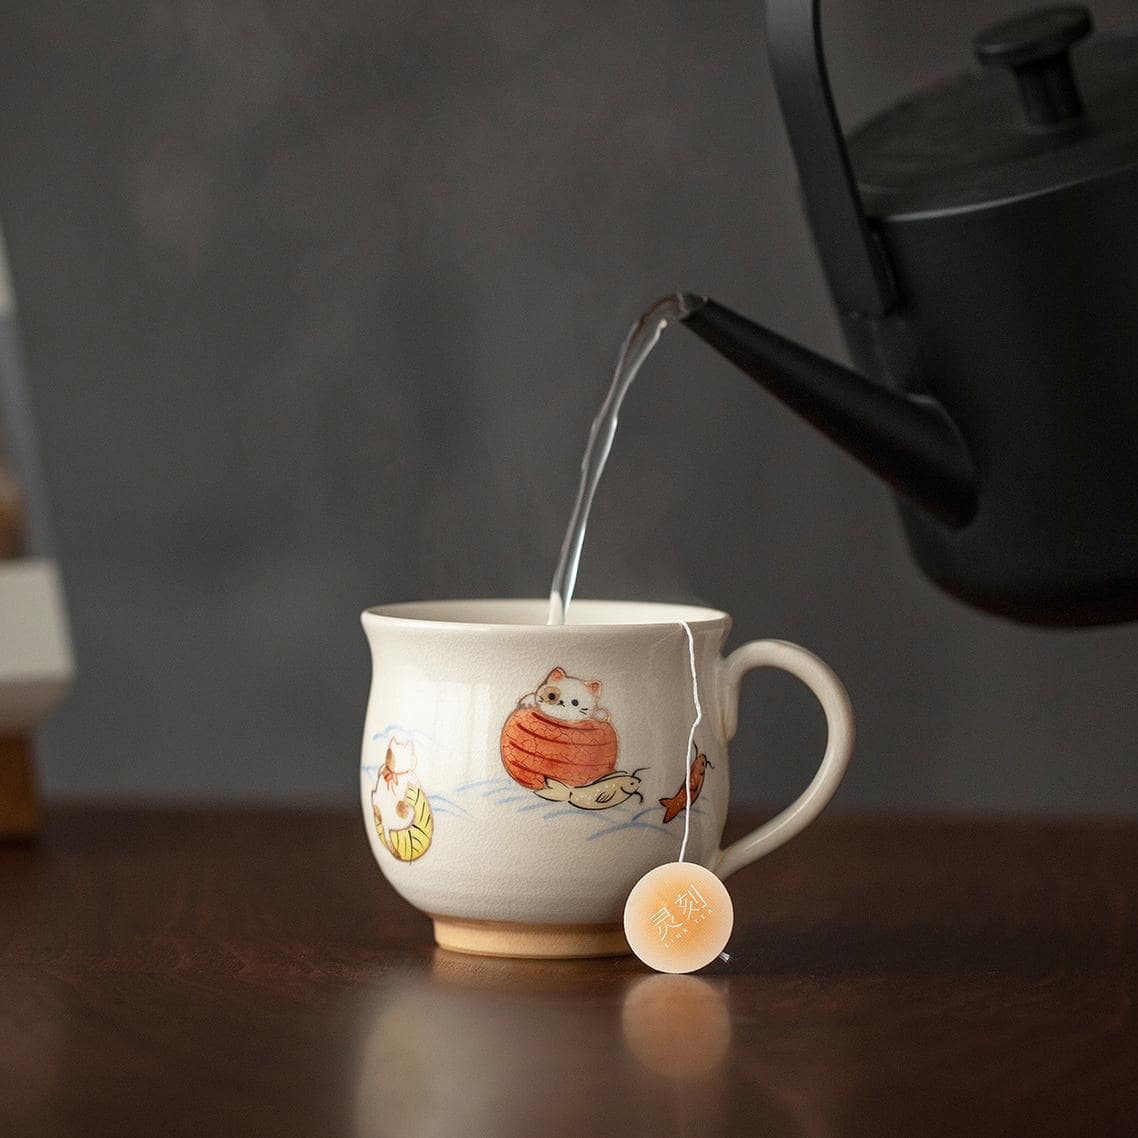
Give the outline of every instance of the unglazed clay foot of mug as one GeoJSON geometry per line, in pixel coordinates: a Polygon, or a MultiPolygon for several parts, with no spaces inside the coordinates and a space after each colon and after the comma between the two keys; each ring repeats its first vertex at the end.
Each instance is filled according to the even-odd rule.
{"type": "Polygon", "coordinates": [[[433,916],[435,941],[440,947],[460,953],[486,956],[524,958],[583,958],[627,955],[631,952],[621,926],[608,924],[582,925],[555,924],[541,925],[474,920],[433,916]]]}

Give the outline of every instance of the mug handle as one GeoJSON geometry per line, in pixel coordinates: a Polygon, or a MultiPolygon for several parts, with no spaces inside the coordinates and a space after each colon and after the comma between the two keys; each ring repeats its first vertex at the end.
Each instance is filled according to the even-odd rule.
{"type": "Polygon", "coordinates": [[[739,689],[743,675],[758,667],[775,667],[795,676],[811,689],[821,705],[826,718],[828,733],[826,748],[819,768],[805,791],[787,808],[758,828],[720,852],[713,868],[721,880],[777,848],[796,835],[818,816],[835,792],[847,768],[854,742],[854,721],[848,694],[834,672],[818,657],[797,645],[779,640],[763,640],[746,643],[721,662],[721,714],[726,739],[732,738],[737,728],[739,689]]]}

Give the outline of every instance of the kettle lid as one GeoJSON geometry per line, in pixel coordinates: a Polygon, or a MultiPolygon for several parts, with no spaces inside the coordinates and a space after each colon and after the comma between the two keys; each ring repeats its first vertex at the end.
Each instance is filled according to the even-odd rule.
{"type": "Polygon", "coordinates": [[[851,134],[847,146],[866,214],[876,217],[967,211],[1098,179],[1138,161],[1138,34],[1099,35],[1072,54],[1070,49],[1092,30],[1090,12],[1078,5],[1035,11],[989,27],[974,38],[974,49],[983,69],[947,80],[881,113],[851,134]]]}

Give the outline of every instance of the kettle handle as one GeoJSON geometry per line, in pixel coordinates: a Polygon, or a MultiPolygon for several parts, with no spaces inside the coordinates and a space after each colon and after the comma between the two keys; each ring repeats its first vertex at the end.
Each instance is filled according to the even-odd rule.
{"type": "Polygon", "coordinates": [[[872,317],[884,316],[894,305],[895,294],[885,254],[868,225],[853,176],[841,128],[837,118],[823,54],[818,0],[765,0],[768,48],[778,99],[799,173],[807,212],[831,292],[841,309],[872,317]]]}

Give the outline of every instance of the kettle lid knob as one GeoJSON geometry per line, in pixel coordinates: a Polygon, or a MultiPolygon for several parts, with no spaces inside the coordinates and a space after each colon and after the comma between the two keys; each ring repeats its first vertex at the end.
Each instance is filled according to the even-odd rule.
{"type": "Polygon", "coordinates": [[[1038,127],[1068,126],[1082,116],[1084,108],[1071,65],[1069,53],[1071,47],[1091,32],[1093,26],[1090,12],[1082,5],[1067,5],[1032,11],[990,26],[978,34],[973,41],[976,55],[981,65],[1009,67],[1013,72],[1018,85],[1025,115],[1029,123],[1038,127]]]}

